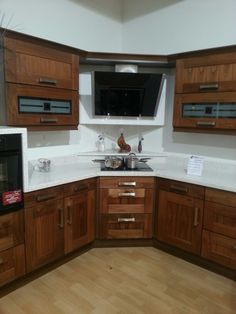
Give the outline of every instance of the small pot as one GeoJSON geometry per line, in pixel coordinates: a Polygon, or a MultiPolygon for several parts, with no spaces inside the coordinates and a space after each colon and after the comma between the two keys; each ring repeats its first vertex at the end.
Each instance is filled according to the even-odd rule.
{"type": "Polygon", "coordinates": [[[136,169],[138,166],[139,160],[135,153],[130,153],[126,159],[126,167],[129,169],[136,169]]]}
{"type": "Polygon", "coordinates": [[[122,166],[123,164],[123,159],[119,158],[120,157],[111,156],[110,157],[106,157],[105,160],[105,167],[112,168],[112,169],[116,169],[122,166]]]}

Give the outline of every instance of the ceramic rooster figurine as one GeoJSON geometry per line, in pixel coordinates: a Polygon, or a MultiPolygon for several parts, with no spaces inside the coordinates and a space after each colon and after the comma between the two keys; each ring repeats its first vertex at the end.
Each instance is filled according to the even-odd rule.
{"type": "Polygon", "coordinates": [[[124,136],[123,133],[121,133],[117,141],[117,143],[120,149],[119,152],[122,153],[130,152],[131,150],[131,146],[125,142],[124,136]]]}

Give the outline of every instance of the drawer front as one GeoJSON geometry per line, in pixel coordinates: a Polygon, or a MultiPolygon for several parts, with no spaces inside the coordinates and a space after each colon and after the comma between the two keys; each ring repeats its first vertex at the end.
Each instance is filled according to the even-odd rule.
{"type": "Polygon", "coordinates": [[[24,246],[23,244],[13,248],[0,252],[0,286],[1,286],[25,274],[25,259],[24,246]]]}
{"type": "Polygon", "coordinates": [[[178,181],[171,180],[165,179],[160,179],[159,182],[159,188],[166,191],[184,195],[189,196],[196,198],[203,199],[204,197],[204,187],[196,185],[186,183],[178,181]]]}
{"type": "Polygon", "coordinates": [[[61,187],[42,189],[44,190],[39,190],[34,192],[26,193],[24,195],[25,209],[44,203],[42,202],[53,201],[63,198],[64,194],[63,195],[64,191],[62,186],[59,186],[61,187]]]}
{"type": "Polygon", "coordinates": [[[203,233],[202,251],[202,255],[203,257],[225,266],[236,270],[236,240],[222,235],[204,230],[203,233]]]}
{"type": "Polygon", "coordinates": [[[119,239],[152,238],[152,214],[126,214],[114,215],[110,214],[108,215],[101,215],[100,236],[101,239],[119,239]]]}
{"type": "Polygon", "coordinates": [[[206,201],[208,201],[225,205],[235,207],[235,211],[236,209],[236,193],[215,189],[210,188],[206,188],[205,197],[206,201]]]}
{"type": "Polygon", "coordinates": [[[11,82],[25,84],[37,85],[76,90],[78,85],[78,74],[79,57],[69,53],[47,47],[10,38],[5,38],[5,65],[6,63],[5,72],[5,77],[6,81],[11,82]]]}
{"type": "Polygon", "coordinates": [[[149,188],[154,188],[155,180],[155,178],[151,177],[136,177],[124,176],[122,177],[101,177],[99,180],[100,189],[101,188],[149,188]]]}
{"type": "Polygon", "coordinates": [[[84,180],[83,180],[64,185],[64,194],[65,196],[69,196],[77,193],[82,192],[87,190],[96,189],[96,179],[88,179],[84,180]]]}
{"type": "Polygon", "coordinates": [[[236,207],[232,207],[207,201],[205,202],[204,219],[204,228],[217,233],[231,237],[236,239],[236,207]]]}
{"type": "Polygon", "coordinates": [[[24,219],[23,210],[15,212],[1,216],[0,217],[0,251],[2,251],[24,242],[24,219]]]}
{"type": "Polygon", "coordinates": [[[28,85],[7,83],[6,86],[6,101],[7,111],[8,125],[12,125],[37,126],[65,126],[78,125],[78,93],[77,91],[62,89],[53,89],[49,87],[33,86],[28,85]],[[42,112],[44,113],[25,113],[23,112],[19,113],[18,97],[41,99],[47,99],[52,100],[65,101],[70,103],[70,112],[64,114],[48,113],[42,112]]]}
{"type": "Polygon", "coordinates": [[[100,212],[103,213],[152,213],[153,209],[153,189],[148,189],[138,188],[134,189],[130,188],[122,188],[118,189],[116,188],[112,189],[100,189],[100,212]]]}

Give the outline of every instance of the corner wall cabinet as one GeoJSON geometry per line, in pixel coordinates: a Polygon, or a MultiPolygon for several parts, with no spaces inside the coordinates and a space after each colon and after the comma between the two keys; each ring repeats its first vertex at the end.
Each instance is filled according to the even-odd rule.
{"type": "Polygon", "coordinates": [[[236,57],[236,53],[224,53],[220,54],[214,54],[201,57],[196,57],[177,60],[176,65],[175,100],[174,105],[173,126],[176,130],[187,129],[194,131],[199,130],[236,130],[236,57]]]}
{"type": "Polygon", "coordinates": [[[6,121],[7,125],[16,126],[25,126],[31,129],[66,129],[77,128],[78,122],[78,77],[79,57],[69,52],[58,49],[51,44],[45,43],[41,41],[12,38],[6,36],[4,39],[4,70],[5,90],[6,112],[6,121]]]}

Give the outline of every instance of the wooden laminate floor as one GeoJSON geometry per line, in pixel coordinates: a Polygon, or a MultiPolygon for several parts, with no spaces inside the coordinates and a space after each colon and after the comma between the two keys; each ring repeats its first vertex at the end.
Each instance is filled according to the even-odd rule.
{"type": "Polygon", "coordinates": [[[118,313],[129,314],[133,313],[162,314],[168,313],[179,314],[212,313],[217,314],[236,313],[236,282],[230,280],[153,248],[104,248],[94,249],[82,255],[22,287],[0,299],[0,314],[32,314],[36,313],[51,314],[89,313],[94,314],[109,314],[118,313]]]}

